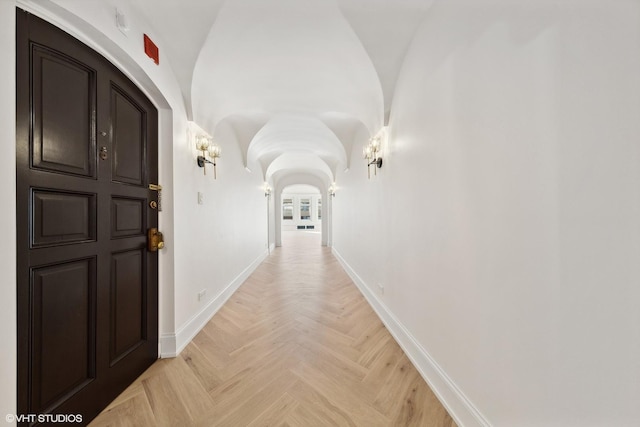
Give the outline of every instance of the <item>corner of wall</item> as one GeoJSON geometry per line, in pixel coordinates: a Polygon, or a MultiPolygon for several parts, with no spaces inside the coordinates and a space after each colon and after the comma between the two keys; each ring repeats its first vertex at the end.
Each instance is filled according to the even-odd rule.
{"type": "Polygon", "coordinates": [[[165,334],[160,337],[160,345],[161,347],[160,358],[169,358],[176,357],[191,341],[220,309],[261,263],[268,256],[268,252],[265,251],[237,276],[214,298],[201,310],[196,313],[179,328],[175,334],[165,334]]]}
{"type": "Polygon", "coordinates": [[[388,309],[384,303],[371,292],[370,288],[341,255],[336,249],[332,248],[333,254],[356,285],[360,291],[423,378],[458,425],[468,427],[476,426],[481,427],[489,426],[490,424],[473,404],[461,391],[425,349],[419,343],[407,329],[388,309]]]}

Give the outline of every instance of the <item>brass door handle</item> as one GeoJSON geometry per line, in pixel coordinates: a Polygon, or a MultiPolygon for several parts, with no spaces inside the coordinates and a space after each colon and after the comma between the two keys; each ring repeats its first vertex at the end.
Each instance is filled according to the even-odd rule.
{"type": "Polygon", "coordinates": [[[148,251],[155,252],[159,250],[164,248],[165,244],[164,245],[163,234],[156,228],[150,228],[148,231],[148,251]]]}

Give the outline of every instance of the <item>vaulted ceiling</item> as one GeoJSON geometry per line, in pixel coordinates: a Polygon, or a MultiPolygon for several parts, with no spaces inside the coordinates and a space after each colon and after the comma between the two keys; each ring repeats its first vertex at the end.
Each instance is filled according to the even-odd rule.
{"type": "Polygon", "coordinates": [[[212,134],[223,121],[232,126],[238,137],[246,166],[257,163],[265,180],[282,178],[288,174],[308,173],[320,177],[327,183],[334,181],[336,170],[349,169],[353,144],[366,142],[354,140],[357,135],[373,135],[383,126],[389,114],[396,80],[406,51],[432,0],[203,0],[134,0],[131,5],[147,16],[155,31],[163,37],[169,57],[183,94],[186,109],[192,120],[212,134]]]}

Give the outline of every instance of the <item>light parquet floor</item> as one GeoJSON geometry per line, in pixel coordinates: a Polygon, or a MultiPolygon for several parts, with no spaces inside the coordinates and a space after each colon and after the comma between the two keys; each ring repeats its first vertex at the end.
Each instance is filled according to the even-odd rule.
{"type": "Polygon", "coordinates": [[[456,425],[328,249],[321,246],[319,233],[283,232],[283,247],[277,248],[228,301],[177,358],[157,361],[91,423],[91,427],[114,426],[437,426],[448,427],[456,425]]]}

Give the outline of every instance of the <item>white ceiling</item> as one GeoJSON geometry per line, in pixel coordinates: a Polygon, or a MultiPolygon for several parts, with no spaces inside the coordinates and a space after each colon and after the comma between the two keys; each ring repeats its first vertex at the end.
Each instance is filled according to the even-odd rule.
{"type": "Polygon", "coordinates": [[[396,80],[408,47],[432,0],[181,0],[132,0],[130,5],[145,15],[165,41],[167,54],[179,82],[190,118],[214,136],[216,127],[225,120],[232,126],[238,136],[246,165],[258,160],[265,180],[286,176],[288,171],[322,176],[325,183],[333,182],[337,170],[349,168],[351,148],[367,141],[354,141],[354,135],[366,133],[373,135],[383,126],[389,114],[396,80]]]}

